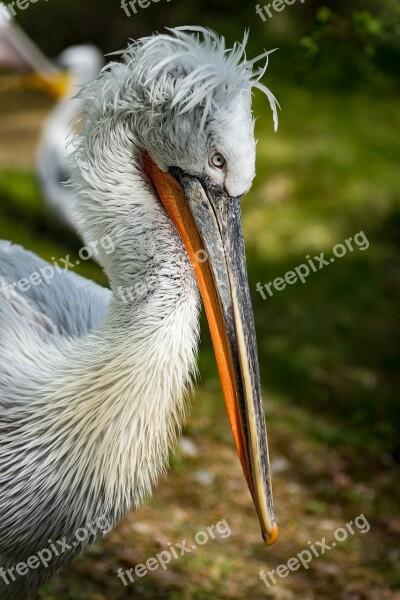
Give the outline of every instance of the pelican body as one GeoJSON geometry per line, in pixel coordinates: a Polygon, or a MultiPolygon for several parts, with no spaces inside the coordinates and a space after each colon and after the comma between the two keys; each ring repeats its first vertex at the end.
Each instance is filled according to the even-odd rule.
{"type": "Polygon", "coordinates": [[[255,69],[256,61],[269,57],[267,53],[250,62],[244,56],[246,39],[227,51],[223,39],[207,29],[181,28],[133,42],[118,61],[111,63],[83,93],[87,108],[75,145],[73,187],[79,199],[80,230],[85,239],[97,244],[98,258],[108,278],[110,289],[104,289],[68,271],[55,270],[46,283],[31,275],[49,267],[42,259],[9,242],[0,242],[0,569],[0,598],[7,600],[27,600],[50,576],[105,533],[96,523],[112,526],[147,497],[168,466],[168,457],[186,412],[186,398],[196,370],[200,299],[205,306],[233,436],[266,545],[274,542],[277,532],[273,508],[267,445],[254,326],[246,272],[239,199],[250,187],[255,174],[254,122],[251,110],[251,90],[255,87],[266,92],[276,117],[275,97],[259,81],[267,66],[255,69]],[[48,567],[30,568],[21,576],[15,567],[49,546],[49,542],[67,541],[71,547],[53,558],[48,567]],[[90,536],[76,544],[76,531],[89,525],[90,536]],[[106,237],[113,241],[112,249],[98,242],[106,237]]]}

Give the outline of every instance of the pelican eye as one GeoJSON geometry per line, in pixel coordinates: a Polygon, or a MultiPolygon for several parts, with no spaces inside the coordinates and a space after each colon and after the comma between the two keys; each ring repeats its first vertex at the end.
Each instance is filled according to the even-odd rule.
{"type": "Polygon", "coordinates": [[[218,153],[213,154],[211,158],[210,159],[210,164],[214,167],[221,169],[223,169],[226,163],[225,159],[222,154],[218,153]]]}

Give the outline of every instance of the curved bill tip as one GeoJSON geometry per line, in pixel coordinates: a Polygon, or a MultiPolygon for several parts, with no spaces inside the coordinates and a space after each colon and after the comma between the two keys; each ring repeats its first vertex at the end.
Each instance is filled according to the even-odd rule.
{"type": "Polygon", "coordinates": [[[278,527],[276,523],[274,523],[272,531],[270,535],[263,533],[264,545],[267,547],[273,545],[276,541],[278,537],[279,532],[278,527]]]}

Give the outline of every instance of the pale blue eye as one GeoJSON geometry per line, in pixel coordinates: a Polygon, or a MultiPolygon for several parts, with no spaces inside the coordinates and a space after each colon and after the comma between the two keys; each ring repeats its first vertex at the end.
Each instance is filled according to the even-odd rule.
{"type": "Polygon", "coordinates": [[[225,165],[226,162],[225,159],[222,154],[218,153],[216,153],[211,157],[210,161],[211,165],[217,168],[222,169],[225,165]]]}

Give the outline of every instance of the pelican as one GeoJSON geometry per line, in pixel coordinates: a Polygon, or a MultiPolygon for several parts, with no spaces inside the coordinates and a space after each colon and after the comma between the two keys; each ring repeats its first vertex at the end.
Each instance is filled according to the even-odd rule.
{"type": "Polygon", "coordinates": [[[260,80],[268,65],[268,51],[250,61],[245,56],[246,39],[227,50],[224,39],[209,29],[185,26],[135,41],[85,89],[86,112],[75,142],[73,185],[78,201],[81,232],[99,248],[99,260],[109,280],[110,289],[104,289],[75,275],[73,271],[54,268],[51,278],[48,263],[28,251],[7,241],[0,244],[0,594],[3,600],[25,600],[53,574],[104,533],[93,525],[101,520],[112,525],[148,497],[160,476],[164,474],[187,408],[187,399],[196,369],[201,298],[206,311],[234,441],[259,520],[262,536],[267,545],[274,543],[278,532],[274,514],[254,323],[247,278],[239,199],[250,189],[255,173],[254,121],[251,106],[252,90],[257,88],[267,95],[277,124],[277,101],[260,80]],[[47,565],[30,568],[32,558],[51,544],[63,543],[63,548],[47,565]],[[91,532],[84,541],[77,542],[77,531],[84,527],[91,532]],[[114,244],[101,244],[106,236],[114,244]]]}
{"type": "Polygon", "coordinates": [[[44,125],[37,151],[37,172],[45,202],[52,212],[60,221],[76,231],[77,223],[75,210],[76,204],[76,197],[71,188],[64,186],[65,182],[70,178],[73,166],[71,162],[72,147],[69,143],[73,130],[74,123],[84,108],[85,98],[74,98],[81,87],[90,82],[96,77],[104,64],[104,58],[98,47],[88,44],[69,47],[61,53],[57,62],[69,76],[69,84],[60,95],[58,102],[44,125]]]}
{"type": "Polygon", "coordinates": [[[10,11],[4,4],[0,3],[0,64],[14,69],[28,69],[32,72],[28,75],[7,78],[5,87],[33,86],[41,88],[57,99],[57,104],[44,124],[38,147],[36,157],[37,174],[45,202],[57,219],[76,231],[77,227],[75,211],[76,198],[72,190],[64,185],[71,175],[72,167],[70,160],[71,146],[68,142],[71,137],[74,123],[84,107],[84,100],[74,97],[84,85],[92,81],[104,65],[104,56],[96,46],[89,44],[72,46],[63,51],[57,59],[57,65],[50,61],[36,45],[15,22],[10,11]]]}

